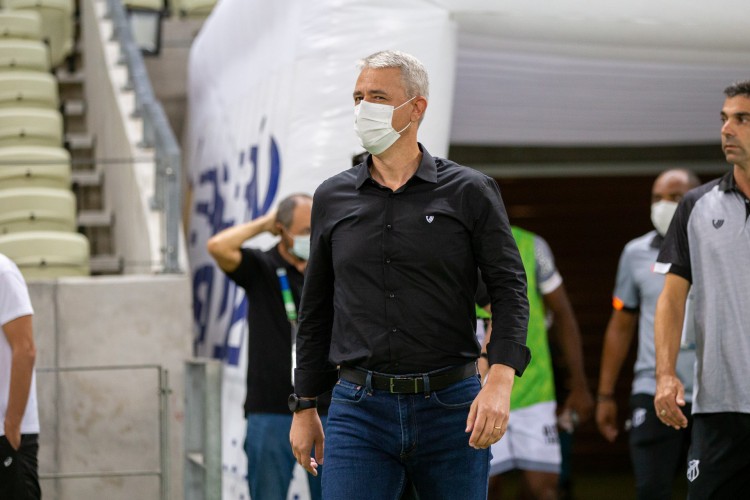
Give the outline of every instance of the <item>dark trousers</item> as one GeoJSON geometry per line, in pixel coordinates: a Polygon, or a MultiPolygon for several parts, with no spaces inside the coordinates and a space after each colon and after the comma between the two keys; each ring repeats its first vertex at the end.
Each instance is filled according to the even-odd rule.
{"type": "Polygon", "coordinates": [[[0,500],[41,500],[41,491],[38,479],[38,463],[37,459],[38,449],[38,434],[23,434],[21,444],[18,450],[13,449],[5,436],[0,436],[0,500]]]}
{"type": "Polygon", "coordinates": [[[696,414],[694,418],[692,443],[688,455],[687,477],[689,481],[688,500],[704,500],[745,499],[750,495],[750,425],[750,413],[726,413],[696,414]]]}
{"type": "MultiPolygon", "coordinates": [[[[654,396],[647,394],[636,394],[631,397],[631,427],[629,439],[631,458],[634,470],[638,500],[671,500],[673,483],[676,474],[684,481],[685,463],[684,459],[690,442],[690,425],[685,429],[676,430],[663,424],[654,413],[654,396]]],[[[692,419],[691,412],[691,404],[687,405],[681,409],[691,423],[692,419]]]]}

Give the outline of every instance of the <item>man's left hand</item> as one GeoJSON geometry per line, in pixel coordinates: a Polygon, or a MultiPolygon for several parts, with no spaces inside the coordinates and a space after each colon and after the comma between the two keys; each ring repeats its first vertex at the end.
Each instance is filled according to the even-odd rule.
{"type": "Polygon", "coordinates": [[[514,369],[506,365],[495,364],[490,367],[486,381],[479,393],[473,402],[470,409],[465,432],[470,433],[469,445],[476,449],[484,449],[499,441],[505,433],[508,425],[510,410],[510,397],[515,373],[514,369]]]}

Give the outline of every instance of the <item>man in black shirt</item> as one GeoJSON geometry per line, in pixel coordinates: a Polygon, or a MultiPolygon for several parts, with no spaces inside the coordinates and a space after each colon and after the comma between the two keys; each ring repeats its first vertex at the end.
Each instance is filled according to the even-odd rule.
{"type": "MultiPolygon", "coordinates": [[[[248,222],[227,229],[210,238],[207,244],[209,252],[224,272],[245,290],[248,302],[248,355],[247,394],[244,407],[247,423],[245,450],[248,460],[248,484],[252,499],[286,500],[295,462],[287,443],[291,421],[286,400],[292,386],[293,331],[309,252],[310,219],[312,200],[307,194],[295,194],[282,200],[275,211],[248,222]],[[280,236],[278,244],[266,252],[242,247],[245,241],[265,232],[280,236]]],[[[310,476],[311,498],[315,500],[320,498],[320,479],[310,476]]]]}
{"type": "Polygon", "coordinates": [[[524,271],[496,182],[487,176],[444,159],[432,157],[417,140],[417,129],[427,107],[428,87],[426,70],[415,57],[396,51],[379,52],[365,59],[354,90],[355,128],[369,154],[366,161],[325,181],[316,191],[312,217],[311,256],[302,299],[295,374],[294,415],[290,439],[297,462],[314,475],[325,458],[324,496],[329,499],[397,497],[409,479],[421,498],[486,498],[490,445],[498,441],[506,430],[514,374],[521,374],[531,358],[525,343],[528,315],[524,271]],[[474,295],[477,288],[477,267],[483,272],[491,299],[494,333],[487,350],[491,368],[482,388],[475,365],[481,350],[476,340],[474,295]],[[334,387],[323,456],[324,429],[312,408],[315,397],[334,387]]]}

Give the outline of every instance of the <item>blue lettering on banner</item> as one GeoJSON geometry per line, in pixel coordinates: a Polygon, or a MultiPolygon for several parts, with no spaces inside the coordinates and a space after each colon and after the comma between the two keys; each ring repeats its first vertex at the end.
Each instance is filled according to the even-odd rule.
{"type": "MultiPolygon", "coordinates": [[[[268,211],[277,197],[281,171],[281,157],[277,141],[271,135],[266,142],[268,163],[264,175],[268,180],[267,185],[261,186],[260,146],[256,144],[239,152],[236,171],[225,162],[219,167],[215,166],[204,169],[198,179],[199,186],[210,186],[211,199],[194,204],[194,224],[205,224],[211,235],[236,224],[235,218],[227,213],[227,199],[239,199],[242,192],[243,211],[237,217],[248,220],[254,219],[268,211]],[[240,185],[243,181],[236,179],[247,164],[250,168],[249,177],[243,191],[240,185]]],[[[230,342],[229,334],[238,324],[246,319],[248,304],[243,292],[212,261],[193,270],[193,307],[196,332],[194,347],[205,346],[214,358],[220,359],[233,366],[239,365],[239,357],[244,337],[238,342],[230,342]],[[227,324],[220,336],[210,334],[209,330],[219,324],[227,324]],[[222,293],[217,310],[213,310],[214,291],[222,293]]],[[[189,241],[190,246],[205,245],[206,241],[199,241],[194,232],[189,241]]],[[[266,124],[264,119],[261,128],[266,124]]]]}

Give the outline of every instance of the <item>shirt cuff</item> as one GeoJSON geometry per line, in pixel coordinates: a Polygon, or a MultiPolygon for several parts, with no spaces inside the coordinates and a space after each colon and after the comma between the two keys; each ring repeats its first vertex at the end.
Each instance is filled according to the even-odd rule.
{"type": "Polygon", "coordinates": [[[318,371],[295,369],[295,381],[294,388],[297,395],[301,397],[316,397],[331,390],[338,379],[338,370],[334,368],[330,370],[318,371]]]}
{"type": "Polygon", "coordinates": [[[516,376],[521,376],[531,360],[531,352],[526,345],[514,341],[499,339],[497,340],[492,340],[488,346],[488,359],[490,365],[500,363],[512,367],[516,372],[516,376]]]}

